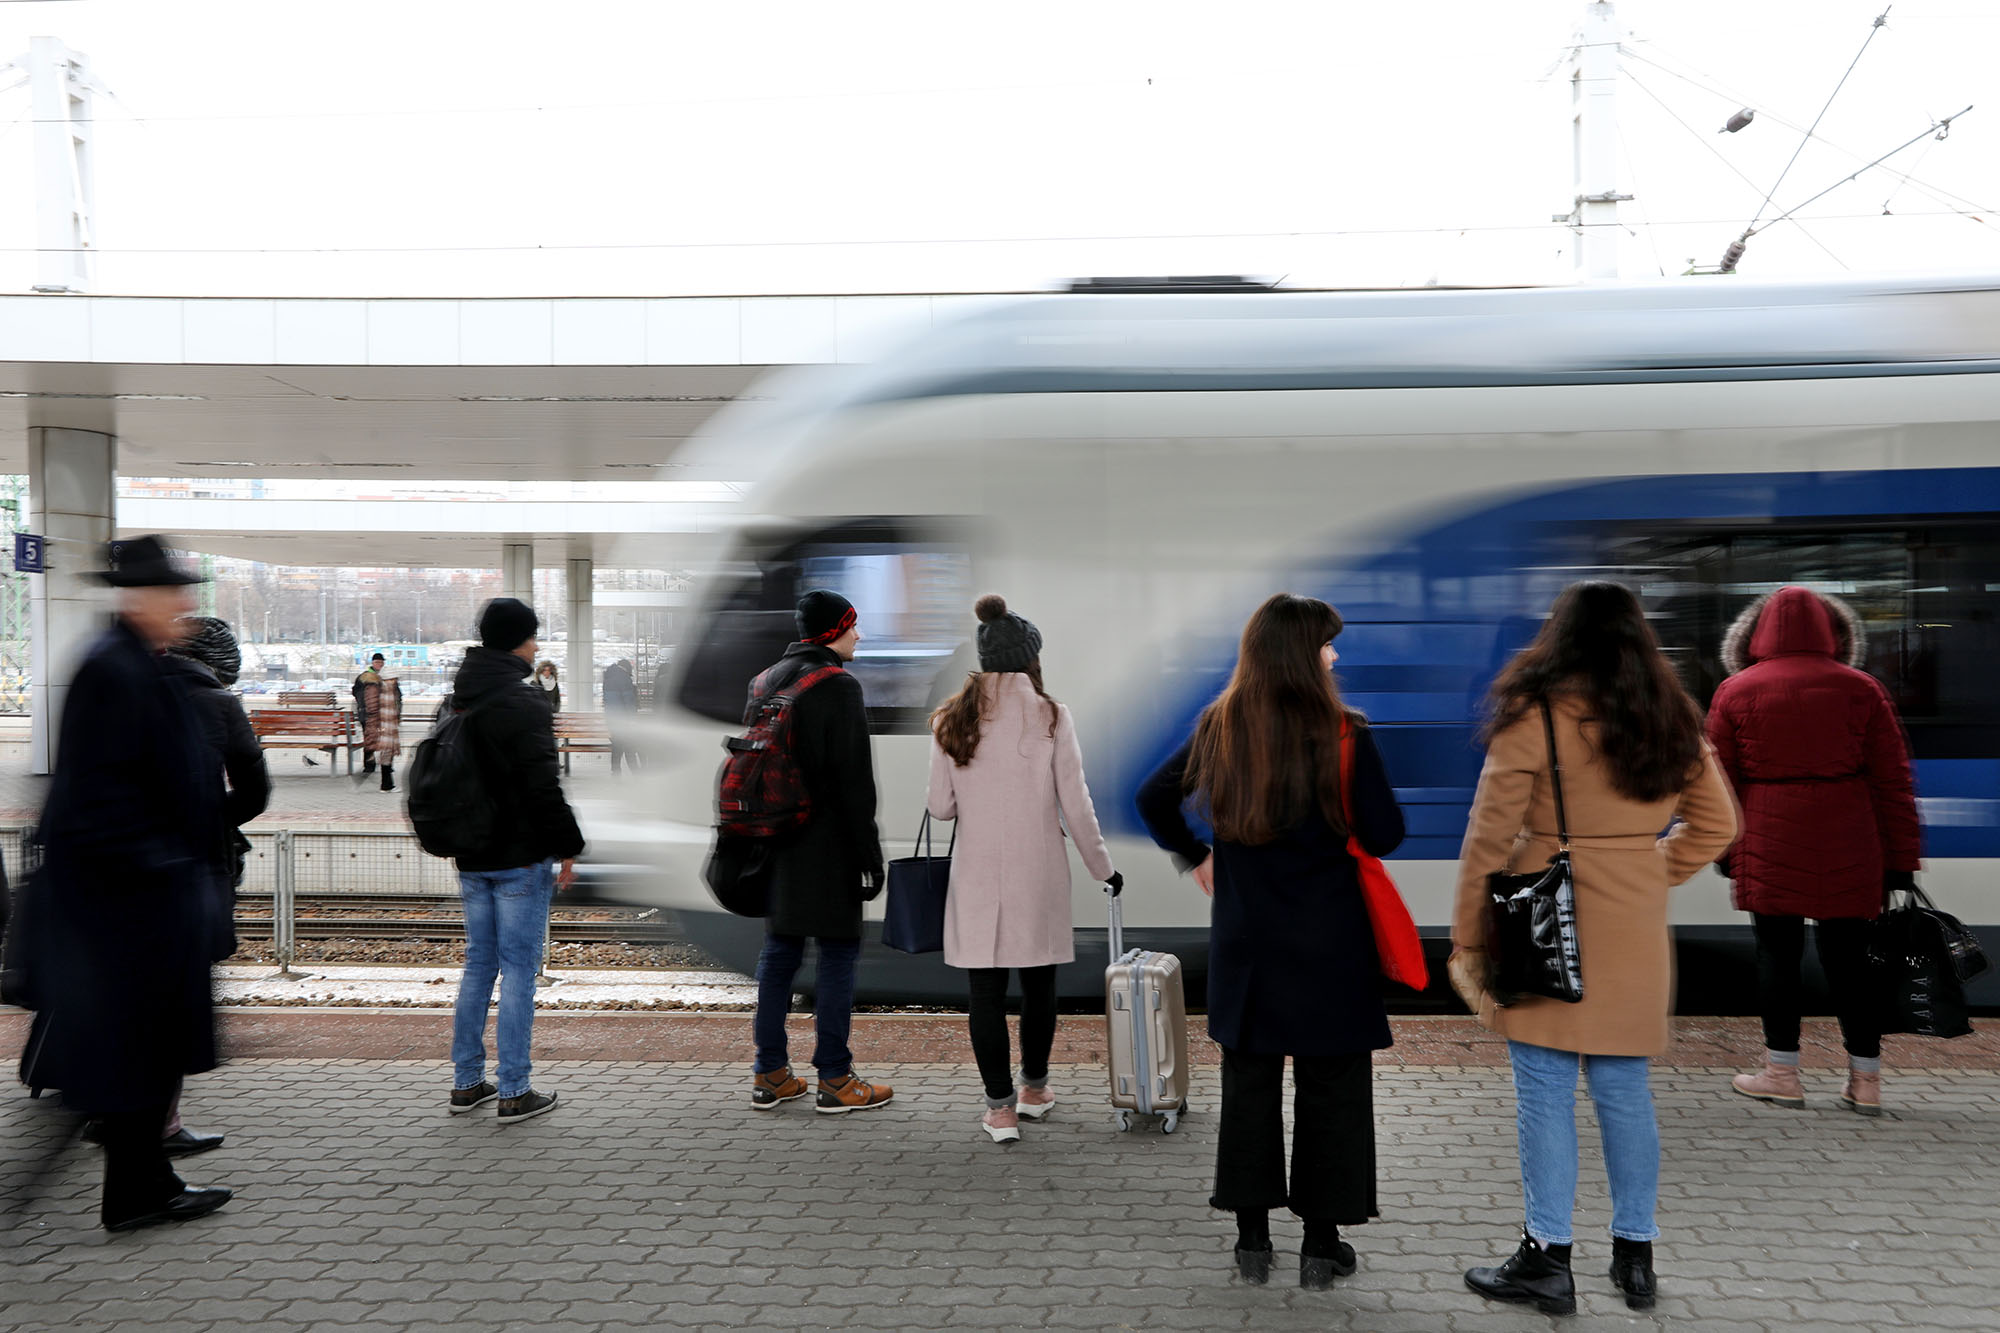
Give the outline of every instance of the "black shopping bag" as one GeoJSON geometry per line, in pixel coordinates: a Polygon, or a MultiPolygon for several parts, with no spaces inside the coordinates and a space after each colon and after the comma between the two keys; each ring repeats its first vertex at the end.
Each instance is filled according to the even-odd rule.
{"type": "Polygon", "coordinates": [[[1971,1033],[1963,985],[1985,971],[1988,963],[1975,938],[1955,917],[1936,908],[1922,891],[1912,888],[1876,921],[1866,954],[1878,995],[1882,1032],[1949,1038],[1971,1033]]]}
{"type": "Polygon", "coordinates": [[[944,857],[934,855],[930,835],[930,817],[926,811],[912,857],[892,859],[886,867],[887,898],[881,940],[886,947],[911,954],[935,953],[943,950],[944,920],[956,826],[944,857]]]}

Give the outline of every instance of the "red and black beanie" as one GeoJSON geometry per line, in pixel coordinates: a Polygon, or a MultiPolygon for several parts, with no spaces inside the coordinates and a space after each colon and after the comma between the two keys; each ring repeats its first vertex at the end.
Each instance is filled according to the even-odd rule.
{"type": "Polygon", "coordinates": [[[856,623],[857,613],[849,601],[836,593],[826,590],[814,590],[806,593],[796,604],[795,619],[800,642],[824,646],[839,638],[856,623]]]}

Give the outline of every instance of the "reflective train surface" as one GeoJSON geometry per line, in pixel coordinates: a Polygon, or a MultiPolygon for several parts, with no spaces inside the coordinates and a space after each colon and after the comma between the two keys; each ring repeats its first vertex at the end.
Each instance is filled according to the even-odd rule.
{"type": "MultiPolygon", "coordinates": [[[[1689,687],[1704,704],[1721,677],[1721,635],[1744,603],[1786,582],[1838,593],[1866,622],[1868,669],[1888,686],[1909,729],[1925,826],[1926,884],[1940,904],[2000,943],[2000,279],[1767,286],[1710,278],[1676,284],[1540,290],[1025,296],[932,328],[877,364],[796,372],[719,419],[700,451],[760,479],[741,521],[720,535],[649,740],[653,764],[616,807],[587,810],[594,857],[648,868],[631,893],[679,914],[690,936],[735,969],[752,969],[762,924],[721,914],[701,884],[722,738],[738,728],[747,683],[790,640],[792,601],[807,587],[837,588],[858,606],[864,638],[855,668],[870,705],[886,855],[908,855],[924,804],[928,714],[971,670],[972,600],[994,590],[1043,628],[1048,689],[1074,708],[1096,806],[1124,875],[1127,931],[1203,970],[1208,902],[1144,836],[1133,794],[1226,678],[1247,612],[1277,589],[1325,597],[1346,617],[1338,674],[1346,698],[1370,715],[1410,827],[1390,866],[1427,937],[1443,950],[1459,843],[1482,756],[1474,738],[1484,689],[1568,581],[1617,577],[1638,591],[1689,687]]],[[[1674,893],[1683,1010],[1739,1012],[1751,1005],[1748,926],[1712,869],[1674,893]]],[[[939,958],[891,954],[870,938],[860,978],[864,1001],[959,998],[964,984],[939,958]]],[[[1062,973],[1066,995],[1100,994],[1105,948],[1103,891],[1074,863],[1077,963],[1062,973]]],[[[2000,1005],[2000,984],[1989,974],[1972,998],[2000,1005]]]]}

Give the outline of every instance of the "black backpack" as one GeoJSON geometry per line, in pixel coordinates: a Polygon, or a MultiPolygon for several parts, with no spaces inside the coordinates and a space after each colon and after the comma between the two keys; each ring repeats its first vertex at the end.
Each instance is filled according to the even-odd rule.
{"type": "Polygon", "coordinates": [[[455,858],[478,853],[493,844],[499,825],[498,806],[488,789],[474,743],[471,720],[496,697],[496,693],[461,711],[447,704],[441,706],[431,733],[416,745],[406,771],[406,813],[425,852],[443,858],[455,858]]]}

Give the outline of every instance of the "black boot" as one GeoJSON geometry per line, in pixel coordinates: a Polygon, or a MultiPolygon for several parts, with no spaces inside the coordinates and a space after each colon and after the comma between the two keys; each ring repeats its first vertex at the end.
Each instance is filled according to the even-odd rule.
{"type": "Polygon", "coordinates": [[[381,778],[380,791],[385,792],[393,792],[397,790],[394,782],[392,765],[385,763],[381,769],[381,778]]]}
{"type": "Polygon", "coordinates": [[[1268,1228],[1268,1212],[1264,1210],[1240,1210],[1236,1213],[1238,1233],[1234,1255],[1241,1278],[1247,1283],[1261,1285],[1268,1283],[1272,1271],[1274,1251],[1268,1228]]]}
{"type": "Polygon", "coordinates": [[[1340,1239],[1338,1225],[1306,1219],[1300,1264],[1300,1287],[1307,1290],[1326,1290],[1335,1278],[1348,1276],[1355,1272],[1358,1262],[1353,1247],[1340,1239]]]}
{"type": "Polygon", "coordinates": [[[1540,1313],[1552,1315],[1574,1314],[1576,1307],[1574,1283],[1571,1268],[1571,1247],[1567,1245],[1542,1246],[1524,1231],[1521,1245],[1513,1255],[1497,1267],[1479,1267],[1468,1270],[1464,1276],[1468,1287],[1486,1298],[1515,1303],[1533,1303],[1540,1313]]]}
{"type": "Polygon", "coordinates": [[[1625,1294],[1628,1309],[1643,1311],[1654,1309],[1657,1291],[1652,1259],[1652,1243],[1614,1237],[1610,1276],[1614,1286],[1625,1294]]]}

